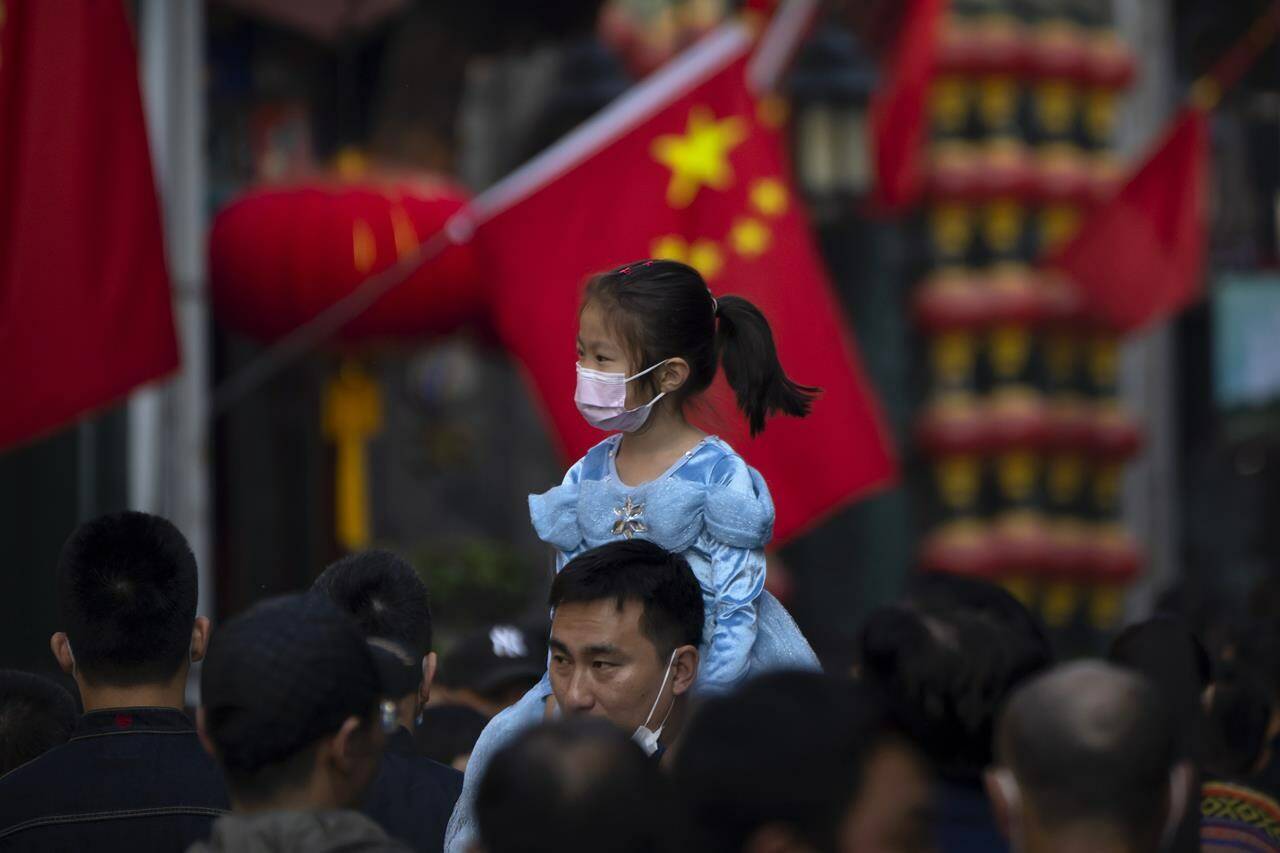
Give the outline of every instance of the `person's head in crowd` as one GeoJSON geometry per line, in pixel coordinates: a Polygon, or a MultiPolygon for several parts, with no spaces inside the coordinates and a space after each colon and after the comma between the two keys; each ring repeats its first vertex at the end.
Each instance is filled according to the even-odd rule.
{"type": "Polygon", "coordinates": [[[1271,742],[1275,735],[1275,703],[1270,686],[1249,669],[1227,666],[1211,686],[1205,697],[1206,729],[1206,752],[1204,764],[1206,775],[1229,780],[1245,780],[1260,772],[1271,760],[1271,742]]]}
{"type": "Polygon", "coordinates": [[[423,710],[417,727],[414,733],[415,745],[421,755],[464,772],[473,748],[490,717],[466,705],[431,705],[423,710]]]}
{"type": "Polygon", "coordinates": [[[1058,850],[1158,851],[1171,836],[1191,794],[1190,766],[1179,762],[1172,716],[1163,708],[1160,693],[1141,675],[1097,660],[1062,665],[1033,679],[1015,692],[1001,715],[997,733],[997,763],[987,774],[988,792],[1015,851],[1030,853],[1058,850]]]}
{"type": "Polygon", "coordinates": [[[492,757],[480,784],[475,805],[479,842],[473,849],[477,853],[661,853],[673,850],[680,831],[677,809],[667,780],[636,744],[609,722],[578,717],[549,723],[526,731],[492,757]]]}
{"type": "Polygon", "coordinates": [[[1204,695],[1213,679],[1211,659],[1203,646],[1179,617],[1158,616],[1125,628],[1112,643],[1107,657],[1111,662],[1134,670],[1147,677],[1171,714],[1180,757],[1189,757],[1198,761],[1203,757],[1205,745],[1204,695]]]}
{"type": "Polygon", "coordinates": [[[411,731],[418,713],[429,698],[437,661],[433,646],[433,626],[426,586],[411,565],[394,553],[384,550],[368,550],[352,554],[330,565],[314,582],[313,589],[326,596],[353,618],[368,640],[381,681],[391,693],[388,698],[396,703],[397,717],[403,727],[411,731]]]}
{"type": "Polygon", "coordinates": [[[62,670],[75,678],[85,709],[132,706],[182,707],[188,667],[203,658],[209,634],[209,620],[196,615],[198,583],[196,561],[186,540],[173,524],[161,517],[128,510],[98,518],[77,527],[63,547],[56,570],[56,601],[60,630],[51,636],[51,649],[62,670]]]}
{"type": "Polygon", "coordinates": [[[870,687],[812,673],[784,672],[755,678],[734,694],[708,700],[695,714],[674,760],[673,775],[679,799],[689,811],[687,849],[704,853],[891,853],[933,850],[930,782],[926,765],[891,720],[884,703],[870,687]]]}
{"type": "Polygon", "coordinates": [[[912,738],[918,742],[944,775],[974,780],[990,762],[995,717],[1004,699],[1022,681],[1050,665],[1053,654],[1042,629],[1023,605],[1003,589],[982,582],[931,573],[914,579],[903,602],[872,611],[860,635],[858,677],[881,688],[912,738]]]}
{"type": "Polygon", "coordinates": [[[54,747],[66,742],[71,735],[79,715],[74,698],[62,687],[49,679],[22,671],[0,669],[0,776],[32,760],[54,747]]]}
{"type": "Polygon", "coordinates": [[[493,624],[463,637],[443,656],[436,678],[432,700],[440,704],[466,705],[489,718],[517,701],[540,680],[546,670],[547,654],[547,629],[545,623],[537,628],[515,624],[493,624]]]}
{"type": "Polygon", "coordinates": [[[346,808],[357,803],[375,773],[385,742],[379,701],[382,690],[368,645],[356,625],[327,598],[313,594],[296,594],[263,601],[221,627],[214,637],[201,674],[202,703],[197,716],[201,740],[224,772],[235,811],[314,810],[346,808]]]}
{"type": "Polygon", "coordinates": [[[553,581],[549,601],[554,613],[549,643],[551,648],[550,681],[559,708],[568,715],[600,715],[634,736],[651,755],[676,740],[683,723],[685,701],[698,673],[704,618],[704,607],[700,585],[685,559],[645,540],[621,540],[591,550],[570,561],[553,581]]]}

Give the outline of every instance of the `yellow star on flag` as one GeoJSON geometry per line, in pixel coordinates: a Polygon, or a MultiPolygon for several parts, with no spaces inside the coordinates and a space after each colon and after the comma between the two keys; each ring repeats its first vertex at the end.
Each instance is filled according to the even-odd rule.
{"type": "Polygon", "coordinates": [[[696,269],[702,275],[704,279],[711,280],[718,274],[724,263],[723,255],[718,245],[713,240],[701,239],[692,244],[689,254],[688,263],[696,269]]]}
{"type": "Polygon", "coordinates": [[[760,178],[753,182],[750,191],[750,202],[758,212],[767,216],[776,216],[784,212],[788,205],[788,196],[787,189],[781,181],[775,178],[760,178]]]}
{"type": "Polygon", "coordinates": [[[760,220],[748,217],[737,220],[730,233],[730,240],[735,250],[741,255],[748,258],[753,258],[762,254],[768,247],[771,237],[770,231],[760,220]]]}
{"type": "Polygon", "coordinates": [[[733,171],[728,159],[729,152],[747,138],[747,125],[740,117],[732,116],[718,120],[707,107],[695,107],[690,110],[685,135],[666,134],[655,138],[651,148],[652,156],[673,171],[666,193],[667,203],[675,208],[687,208],[703,185],[718,190],[727,189],[733,182],[733,171]]]}
{"type": "Polygon", "coordinates": [[[687,258],[689,249],[688,245],[684,238],[678,235],[664,235],[653,242],[650,248],[650,257],[685,262],[687,258]]]}

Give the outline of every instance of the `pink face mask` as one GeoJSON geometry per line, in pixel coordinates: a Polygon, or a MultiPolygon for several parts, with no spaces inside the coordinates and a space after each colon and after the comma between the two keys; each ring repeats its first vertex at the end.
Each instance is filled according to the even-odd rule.
{"type": "Polygon", "coordinates": [[[646,421],[654,405],[665,396],[665,392],[659,394],[646,404],[633,409],[626,409],[626,383],[645,375],[668,362],[663,361],[628,378],[625,374],[596,371],[577,365],[577,381],[575,393],[575,403],[586,421],[593,426],[603,430],[629,432],[639,429],[646,421]]]}

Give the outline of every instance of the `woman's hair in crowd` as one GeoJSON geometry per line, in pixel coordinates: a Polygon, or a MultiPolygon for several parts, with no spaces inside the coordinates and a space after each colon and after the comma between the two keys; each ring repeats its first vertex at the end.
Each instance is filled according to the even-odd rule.
{"type": "Polygon", "coordinates": [[[589,280],[583,305],[598,305],[613,330],[623,339],[637,371],[671,358],[683,358],[689,365],[689,378],[673,396],[679,405],[709,388],[720,365],[754,436],[764,429],[766,418],[780,413],[798,417],[806,416],[819,389],[797,384],[787,376],[779,360],[769,323],[755,305],[740,296],[713,297],[699,272],[685,264],[668,260],[641,260],[595,276],[589,280]]]}

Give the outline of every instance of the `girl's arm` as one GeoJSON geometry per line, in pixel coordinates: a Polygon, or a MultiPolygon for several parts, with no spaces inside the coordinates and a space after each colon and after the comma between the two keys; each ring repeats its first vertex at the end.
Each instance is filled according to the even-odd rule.
{"type": "Polygon", "coordinates": [[[757,632],[756,602],[764,587],[765,573],[765,558],[763,550],[739,548],[716,542],[710,550],[715,584],[714,627],[710,637],[705,638],[706,654],[700,673],[700,682],[706,690],[725,691],[733,688],[747,676],[757,632]]]}

